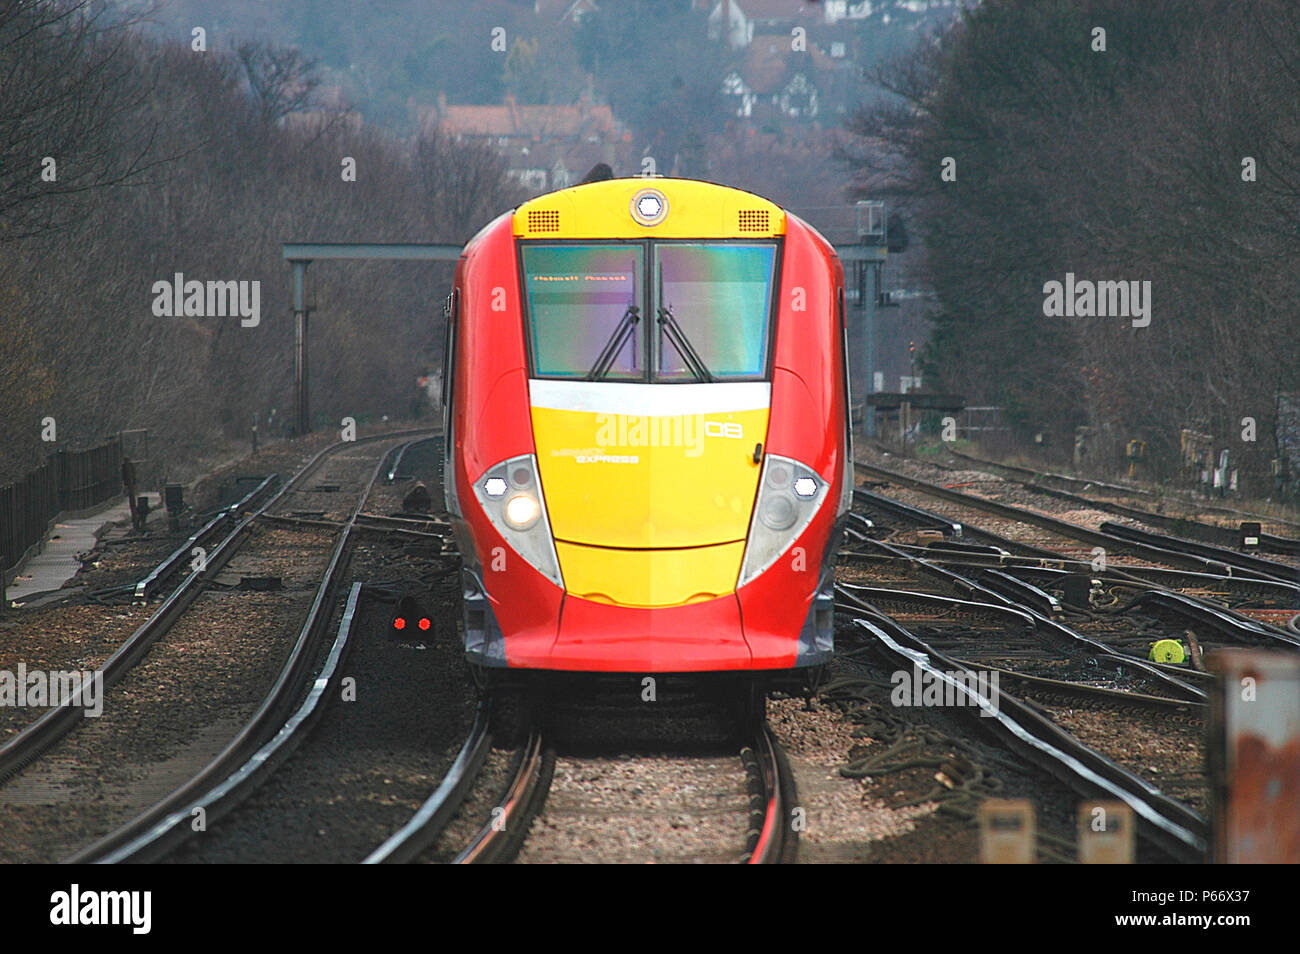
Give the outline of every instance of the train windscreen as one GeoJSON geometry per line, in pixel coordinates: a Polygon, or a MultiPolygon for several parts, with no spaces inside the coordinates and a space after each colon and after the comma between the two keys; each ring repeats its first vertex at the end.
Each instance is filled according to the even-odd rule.
{"type": "Polygon", "coordinates": [[[642,301],[643,248],[638,245],[549,245],[525,245],[522,250],[533,372],[538,377],[577,378],[595,377],[614,380],[645,379],[645,352],[639,320],[642,301]]]}
{"type": "Polygon", "coordinates": [[[614,245],[550,243],[521,245],[532,374],[538,377],[675,383],[763,379],[771,346],[771,309],[777,245],[760,243],[661,242],[614,245]],[[643,286],[646,252],[653,256],[648,301],[643,286]]]}
{"type": "Polygon", "coordinates": [[[764,244],[664,244],[655,246],[654,327],[656,379],[667,381],[729,380],[761,378],[765,374],[770,343],[770,314],[776,246],[764,244]]]}

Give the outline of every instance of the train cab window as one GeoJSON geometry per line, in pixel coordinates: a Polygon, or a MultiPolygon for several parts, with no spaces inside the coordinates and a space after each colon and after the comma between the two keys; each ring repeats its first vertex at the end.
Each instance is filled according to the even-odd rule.
{"type": "Polygon", "coordinates": [[[763,378],[766,372],[770,342],[770,319],[776,250],[775,244],[711,244],[659,243],[654,249],[652,333],[655,381],[671,382],[743,380],[763,378]]]}
{"type": "Polygon", "coordinates": [[[522,259],[533,373],[539,377],[622,380],[643,380],[646,374],[645,349],[640,325],[643,291],[644,248],[640,245],[549,244],[523,246],[522,259]]]}

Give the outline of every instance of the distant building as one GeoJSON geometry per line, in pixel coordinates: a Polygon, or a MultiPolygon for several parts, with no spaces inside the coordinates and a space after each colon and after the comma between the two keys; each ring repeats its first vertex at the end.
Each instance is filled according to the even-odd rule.
{"type": "MultiPolygon", "coordinates": [[[[708,15],[708,34],[711,39],[723,39],[733,51],[749,46],[757,34],[781,33],[789,43],[792,29],[801,26],[807,31],[820,23],[834,23],[845,14],[832,15],[830,8],[835,0],[827,0],[823,4],[811,3],[806,0],[719,0],[708,15]]],[[[838,7],[845,7],[842,1],[838,7]]]]}
{"type": "Polygon", "coordinates": [[[437,130],[460,141],[487,141],[503,152],[512,176],[531,192],[540,193],[574,184],[596,163],[605,162],[617,170],[630,161],[631,135],[607,105],[595,104],[585,96],[574,105],[521,105],[508,93],[501,105],[449,105],[441,95],[437,106],[418,107],[417,118],[420,130],[437,130]]]}
{"type": "Polygon", "coordinates": [[[736,58],[722,80],[722,90],[733,116],[763,123],[818,120],[822,116],[836,123],[852,107],[860,79],[854,59],[856,26],[848,22],[870,14],[872,4],[810,3],[805,0],[721,0],[712,7],[708,19],[709,37],[725,42],[736,58]]]}
{"type": "Polygon", "coordinates": [[[839,75],[845,72],[843,64],[829,56],[810,40],[802,51],[792,49],[789,35],[781,34],[759,34],[752,39],[743,58],[722,79],[722,92],[729,105],[729,111],[737,117],[761,122],[814,121],[826,108],[826,90],[840,90],[849,88],[839,75]]]}

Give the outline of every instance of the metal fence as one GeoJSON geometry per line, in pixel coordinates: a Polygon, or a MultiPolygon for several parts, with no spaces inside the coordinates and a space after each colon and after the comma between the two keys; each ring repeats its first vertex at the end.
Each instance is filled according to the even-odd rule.
{"type": "Polygon", "coordinates": [[[83,510],[113,498],[122,492],[121,467],[122,461],[120,441],[115,438],[99,446],[82,451],[60,450],[48,457],[45,463],[22,479],[0,489],[0,574],[5,574],[15,567],[44,536],[51,523],[61,512],[83,510]]]}

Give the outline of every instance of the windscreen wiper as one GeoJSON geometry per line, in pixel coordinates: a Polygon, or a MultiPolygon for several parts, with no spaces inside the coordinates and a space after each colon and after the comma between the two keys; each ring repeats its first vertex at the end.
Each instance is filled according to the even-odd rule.
{"type": "Polygon", "coordinates": [[[586,380],[593,381],[599,380],[607,374],[628,340],[632,335],[640,319],[639,308],[635,305],[629,305],[610,338],[605,345],[588,375],[586,380]]]}
{"type": "Polygon", "coordinates": [[[661,305],[658,309],[658,323],[681,356],[688,369],[699,381],[707,383],[714,381],[713,377],[677,322],[670,308],[661,305]]]}

